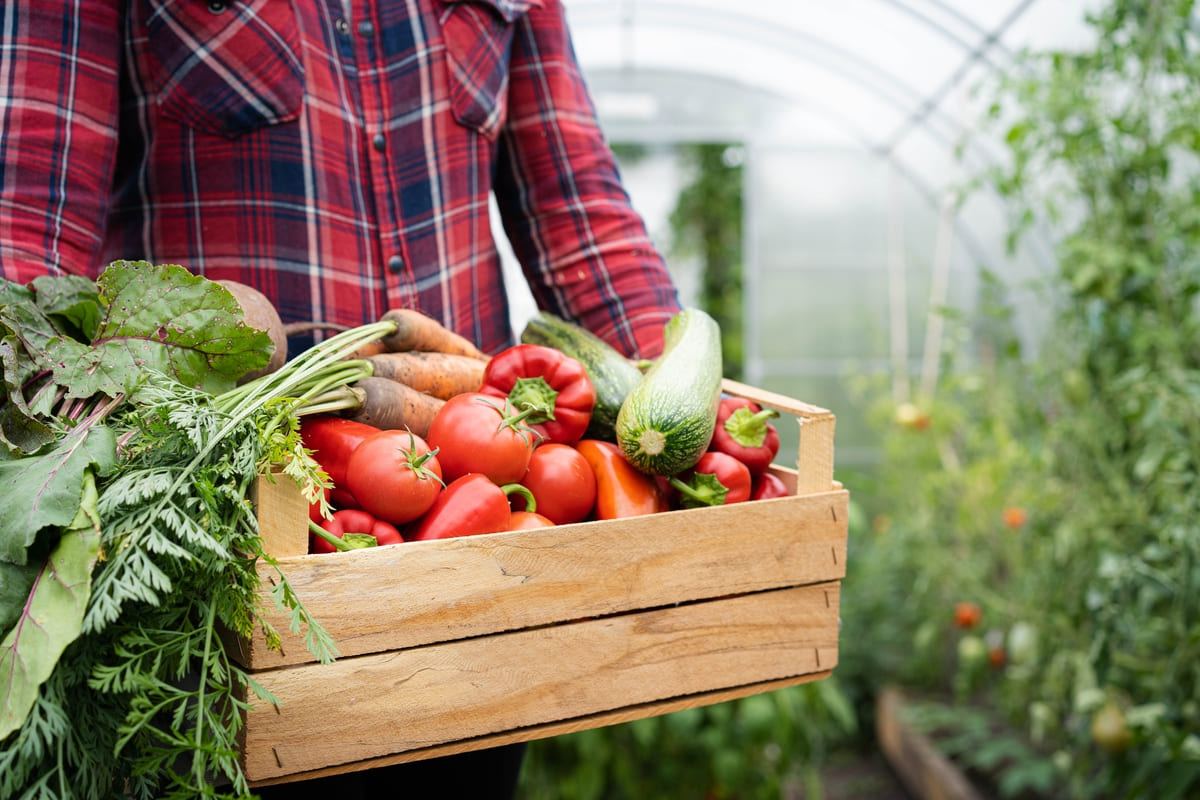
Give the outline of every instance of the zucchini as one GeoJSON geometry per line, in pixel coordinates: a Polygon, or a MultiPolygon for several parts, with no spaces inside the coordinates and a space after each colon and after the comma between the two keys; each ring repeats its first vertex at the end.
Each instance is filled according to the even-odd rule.
{"type": "Polygon", "coordinates": [[[580,326],[543,311],[528,321],[520,337],[523,343],[553,347],[581,362],[595,386],[597,399],[585,437],[615,441],[615,423],[622,404],[629,393],[642,377],[642,373],[634,363],[602,339],[580,326]]]}
{"type": "Polygon", "coordinates": [[[723,370],[719,324],[700,309],[685,308],[669,321],[664,329],[664,352],[649,368],[622,404],[616,423],[617,442],[627,460],[640,471],[655,475],[674,475],[695,465],[710,443],[714,431],[721,394],[723,370]]]}

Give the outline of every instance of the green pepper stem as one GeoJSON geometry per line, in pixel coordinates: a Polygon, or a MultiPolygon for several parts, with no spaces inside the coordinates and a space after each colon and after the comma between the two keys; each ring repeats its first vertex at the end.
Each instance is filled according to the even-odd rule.
{"type": "Polygon", "coordinates": [[[311,532],[331,545],[338,551],[347,551],[353,549],[341,539],[322,528],[314,522],[310,520],[308,524],[311,532]]]}
{"type": "Polygon", "coordinates": [[[766,439],[769,419],[779,416],[779,412],[773,409],[764,409],[756,413],[743,406],[732,412],[724,421],[723,428],[737,444],[743,447],[753,448],[762,446],[766,439]]]}
{"type": "Polygon", "coordinates": [[[530,409],[534,412],[527,419],[532,423],[538,423],[555,420],[555,409],[559,393],[541,376],[527,378],[518,378],[508,395],[509,402],[518,410],[530,409]]]}
{"type": "Polygon", "coordinates": [[[694,473],[692,479],[695,483],[684,482],[676,476],[669,477],[668,481],[670,485],[679,491],[683,497],[682,505],[689,508],[694,507],[723,505],[728,493],[728,488],[721,483],[715,474],[703,473],[694,473]]]}
{"type": "Polygon", "coordinates": [[[525,506],[524,510],[531,513],[536,512],[536,501],[531,491],[524,485],[518,483],[504,484],[500,487],[507,497],[513,494],[521,495],[525,501],[525,506]]]}

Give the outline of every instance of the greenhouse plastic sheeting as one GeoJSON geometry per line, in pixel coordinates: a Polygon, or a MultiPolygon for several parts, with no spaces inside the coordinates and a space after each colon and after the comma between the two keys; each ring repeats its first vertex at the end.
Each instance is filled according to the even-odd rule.
{"type": "MultiPolygon", "coordinates": [[[[1035,238],[1014,256],[1004,253],[1005,219],[998,202],[983,195],[957,208],[948,195],[971,172],[983,169],[1003,152],[974,130],[987,100],[976,91],[1013,66],[1021,49],[1073,48],[1088,41],[1084,15],[1096,5],[1079,0],[996,0],[992,2],[919,0],[565,0],[574,42],[606,135],[612,142],[650,145],[647,157],[621,165],[631,194],[663,252],[672,252],[667,218],[682,180],[669,148],[680,142],[726,142],[744,169],[745,380],[839,411],[839,463],[867,463],[873,456],[872,434],[849,389],[851,376],[862,374],[891,375],[897,402],[927,383],[946,334],[936,310],[946,305],[968,310],[976,300],[980,270],[992,270],[1016,285],[1048,268],[1050,245],[1035,238]],[[961,160],[954,152],[966,140],[961,160]]],[[[694,302],[695,266],[669,257],[686,302],[694,302]]],[[[512,320],[518,330],[532,305],[516,288],[512,320]]],[[[1035,308],[1018,323],[1030,329],[1039,323],[1035,308]]]]}

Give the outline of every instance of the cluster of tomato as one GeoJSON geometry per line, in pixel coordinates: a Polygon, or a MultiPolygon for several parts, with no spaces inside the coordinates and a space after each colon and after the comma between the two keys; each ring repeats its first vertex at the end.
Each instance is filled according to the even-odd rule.
{"type": "Polygon", "coordinates": [[[784,482],[767,470],[779,448],[778,434],[768,419],[776,414],[741,398],[723,398],[711,447],[693,468],[678,476],[649,476],[637,471],[624,459],[615,443],[588,435],[597,392],[582,363],[560,351],[540,345],[519,344],[490,358],[479,391],[452,396],[436,414],[423,436],[408,430],[385,430],[334,415],[308,415],[301,420],[301,437],[333,484],[326,497],[310,508],[310,551],[320,553],[362,547],[565,524],[592,519],[612,519],[686,507],[721,504],[788,495],[784,482]]]}

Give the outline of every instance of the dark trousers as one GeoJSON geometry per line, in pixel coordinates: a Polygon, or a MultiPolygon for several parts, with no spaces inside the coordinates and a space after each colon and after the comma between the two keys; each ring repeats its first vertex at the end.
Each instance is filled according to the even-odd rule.
{"type": "Polygon", "coordinates": [[[510,800],[514,797],[525,748],[524,742],[498,747],[306,781],[267,787],[255,790],[264,800],[304,800],[308,798],[323,800],[382,800],[389,798],[467,798],[473,800],[510,800]]]}

